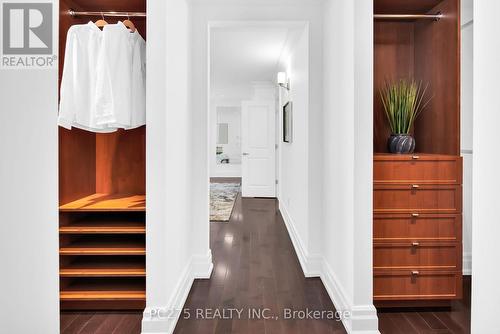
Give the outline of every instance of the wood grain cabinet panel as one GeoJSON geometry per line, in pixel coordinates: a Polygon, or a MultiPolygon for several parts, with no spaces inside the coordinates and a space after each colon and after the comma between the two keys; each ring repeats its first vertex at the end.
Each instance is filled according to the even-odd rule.
{"type": "Polygon", "coordinates": [[[451,185],[441,184],[437,185],[403,184],[376,184],[374,187],[373,201],[374,205],[374,213],[400,213],[404,212],[413,213],[461,213],[462,209],[462,189],[461,185],[451,185]]]}
{"type": "Polygon", "coordinates": [[[461,298],[461,290],[462,286],[461,279],[461,273],[450,271],[433,271],[412,270],[387,272],[375,272],[374,277],[374,301],[383,301],[392,300],[396,301],[411,300],[431,300],[456,299],[461,298]]]}
{"type": "Polygon", "coordinates": [[[395,242],[420,240],[445,241],[457,241],[461,240],[462,230],[462,216],[459,214],[432,214],[407,213],[403,214],[375,214],[373,220],[373,238],[374,242],[395,242]]]}
{"type": "Polygon", "coordinates": [[[378,243],[374,244],[373,261],[374,270],[385,269],[435,269],[458,270],[460,266],[459,261],[462,249],[458,243],[453,242],[449,243],[437,242],[425,242],[413,241],[415,242],[393,243],[378,243]]]}
{"type": "Polygon", "coordinates": [[[462,184],[462,158],[448,155],[421,155],[417,154],[407,155],[380,154],[382,155],[376,155],[374,162],[374,183],[396,183],[437,184],[441,183],[452,184],[462,184]]]}

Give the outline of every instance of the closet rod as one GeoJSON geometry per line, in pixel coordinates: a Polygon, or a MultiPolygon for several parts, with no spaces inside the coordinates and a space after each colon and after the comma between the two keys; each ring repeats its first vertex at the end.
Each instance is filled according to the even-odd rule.
{"type": "Polygon", "coordinates": [[[374,14],[374,18],[377,19],[390,20],[409,19],[431,19],[436,21],[440,20],[443,16],[442,12],[435,14],[374,14]]]}
{"type": "Polygon", "coordinates": [[[95,16],[116,17],[146,17],[146,13],[144,12],[129,12],[107,11],[76,11],[72,9],[68,10],[70,16],[74,17],[79,16],[95,16]]]}

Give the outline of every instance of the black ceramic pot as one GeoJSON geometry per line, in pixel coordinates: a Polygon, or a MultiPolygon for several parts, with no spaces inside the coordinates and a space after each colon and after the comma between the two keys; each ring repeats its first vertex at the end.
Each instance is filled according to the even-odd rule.
{"type": "Polygon", "coordinates": [[[411,135],[407,134],[391,134],[388,140],[388,148],[390,153],[405,154],[412,153],[415,148],[415,140],[411,135]]]}

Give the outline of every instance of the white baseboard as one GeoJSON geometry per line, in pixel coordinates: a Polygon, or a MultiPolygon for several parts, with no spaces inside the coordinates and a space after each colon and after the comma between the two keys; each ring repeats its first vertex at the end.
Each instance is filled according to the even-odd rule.
{"type": "Polygon", "coordinates": [[[191,260],[191,272],[193,279],[210,279],[213,268],[212,255],[210,248],[207,253],[208,254],[202,255],[194,255],[191,260]]]}
{"type": "Polygon", "coordinates": [[[345,288],[340,283],[332,269],[324,259],[323,261],[321,279],[337,311],[342,312],[348,312],[350,316],[342,318],[342,322],[347,332],[350,334],[358,333],[363,334],[372,334],[379,333],[378,328],[378,322],[377,311],[373,304],[365,305],[353,305],[352,303],[345,293],[345,288]]]}
{"type": "Polygon", "coordinates": [[[378,320],[377,311],[373,304],[369,304],[367,305],[356,305],[351,308],[351,317],[347,320],[347,325],[344,323],[347,332],[351,334],[359,334],[380,334],[378,327],[378,320]]]}
{"type": "Polygon", "coordinates": [[[323,261],[321,256],[315,254],[313,255],[308,253],[303,241],[300,237],[295,227],[295,224],[285,204],[279,201],[279,208],[287,229],[296,253],[298,258],[305,277],[319,277],[321,274],[323,261]]]}
{"type": "Polygon", "coordinates": [[[351,302],[345,294],[345,289],[340,283],[335,274],[331,268],[326,261],[323,261],[323,269],[321,279],[337,311],[344,311],[350,309],[351,302]]]}
{"type": "Polygon", "coordinates": [[[194,280],[195,279],[205,279],[210,278],[213,268],[211,249],[206,255],[194,255],[182,273],[174,290],[174,294],[169,305],[153,306],[146,307],[143,313],[142,326],[141,334],[172,334],[178,321],[194,280]]]}
{"type": "Polygon", "coordinates": [[[347,298],[346,290],[341,286],[332,269],[321,255],[313,255],[309,254],[302,240],[298,234],[293,220],[285,204],[279,201],[279,208],[301,266],[305,277],[320,277],[337,311],[346,313],[350,316],[343,317],[342,320],[344,326],[349,334],[372,334],[379,333],[378,328],[378,320],[376,308],[372,304],[366,305],[353,305],[351,301],[347,298]]]}
{"type": "Polygon", "coordinates": [[[472,254],[470,253],[463,253],[463,275],[472,275],[472,254]]]}

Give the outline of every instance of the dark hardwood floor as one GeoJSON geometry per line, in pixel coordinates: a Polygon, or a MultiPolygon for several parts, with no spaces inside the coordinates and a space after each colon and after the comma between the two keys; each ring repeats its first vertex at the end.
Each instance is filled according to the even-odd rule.
{"type": "Polygon", "coordinates": [[[471,295],[471,276],[464,276],[463,293],[463,299],[460,301],[454,301],[449,308],[417,309],[398,309],[388,310],[390,309],[379,310],[378,314],[379,320],[379,329],[382,334],[418,334],[422,333],[451,334],[465,334],[470,333],[470,317],[471,295]]]}
{"type": "MultiPolygon", "coordinates": [[[[194,283],[185,306],[189,310],[190,320],[180,317],[175,334],[235,334],[304,333],[311,334],[346,333],[341,323],[334,320],[284,320],[282,316],[285,308],[296,310],[335,310],[320,279],[304,277],[285,226],[277,209],[277,201],[268,199],[243,199],[239,196],[236,201],[230,223],[210,223],[211,245],[214,261],[214,270],[210,280],[198,280],[194,283]],[[281,319],[248,319],[248,309],[267,309],[263,315],[278,315],[281,319]],[[243,309],[241,318],[221,319],[224,314],[215,317],[216,311],[226,309],[226,316],[229,309],[243,309]],[[203,310],[203,316],[213,319],[202,319],[198,310],[203,310]]],[[[380,333],[385,334],[438,333],[470,333],[470,279],[464,279],[464,300],[453,304],[451,309],[392,310],[379,312],[380,333]]],[[[142,313],[82,313],[68,312],[61,314],[61,334],[74,333],[127,334],[140,333],[142,313]]]]}
{"type": "Polygon", "coordinates": [[[250,199],[238,197],[229,223],[211,223],[211,245],[214,261],[214,271],[210,280],[198,280],[194,283],[185,306],[191,310],[191,319],[179,319],[175,334],[228,333],[252,334],[277,333],[287,334],[298,333],[320,334],[335,333],[346,333],[340,321],[326,319],[318,320],[284,320],[284,309],[303,310],[335,310],[320,279],[305,279],[285,226],[278,211],[277,201],[272,199],[250,199]],[[243,309],[242,316],[231,319],[202,319],[196,316],[196,309],[220,310],[232,308],[243,309]],[[270,309],[265,314],[279,317],[279,319],[249,319],[247,310],[261,310],[270,309]]]}
{"type": "Polygon", "coordinates": [[[137,312],[133,313],[127,312],[120,313],[114,312],[62,312],[61,317],[60,326],[62,334],[114,334],[139,334],[141,331],[142,312],[137,312]]]}

